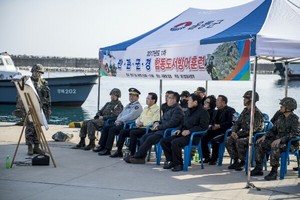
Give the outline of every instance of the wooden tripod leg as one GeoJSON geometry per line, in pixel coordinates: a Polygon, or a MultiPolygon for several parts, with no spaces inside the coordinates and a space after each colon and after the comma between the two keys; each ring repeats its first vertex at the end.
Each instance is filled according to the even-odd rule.
{"type": "Polygon", "coordinates": [[[56,164],[54,160],[53,156],[51,152],[48,144],[40,124],[39,121],[37,114],[35,111],[33,103],[30,97],[30,96],[25,94],[25,95],[29,109],[32,119],[37,136],[39,142],[41,146],[42,150],[44,150],[44,152],[49,154],[53,163],[54,167],[56,167],[56,164]]]}
{"type": "Polygon", "coordinates": [[[41,146],[45,152],[49,154],[53,163],[54,167],[56,167],[56,163],[55,162],[51,151],[47,141],[44,134],[42,129],[41,128],[40,126],[39,129],[37,132],[38,136],[39,135],[38,139],[39,137],[39,141],[41,145],[41,146]]]}
{"type": "Polygon", "coordinates": [[[29,113],[27,113],[25,118],[22,130],[19,138],[15,152],[10,166],[11,169],[14,163],[15,158],[19,147],[22,136],[25,128],[26,123],[27,125],[28,114],[29,113]]]}

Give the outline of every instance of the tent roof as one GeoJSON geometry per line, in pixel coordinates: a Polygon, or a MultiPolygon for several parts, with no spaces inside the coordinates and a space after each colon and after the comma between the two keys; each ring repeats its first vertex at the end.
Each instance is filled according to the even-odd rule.
{"type": "Polygon", "coordinates": [[[224,9],[214,10],[207,10],[191,8],[182,13],[164,24],[144,34],[130,40],[114,45],[102,48],[99,50],[116,51],[124,51],[130,49],[149,49],[183,46],[191,45],[196,46],[215,43],[220,43],[248,39],[253,39],[251,50],[251,55],[262,56],[287,57],[300,57],[300,29],[296,28],[300,23],[300,9],[288,0],[255,0],[239,6],[224,9]]]}

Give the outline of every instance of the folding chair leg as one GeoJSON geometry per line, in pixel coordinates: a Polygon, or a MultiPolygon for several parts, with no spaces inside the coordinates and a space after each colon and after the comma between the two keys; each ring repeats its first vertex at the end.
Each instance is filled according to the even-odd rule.
{"type": "Polygon", "coordinates": [[[152,148],[152,145],[151,148],[149,150],[147,158],[147,162],[151,161],[150,160],[152,148]]]}

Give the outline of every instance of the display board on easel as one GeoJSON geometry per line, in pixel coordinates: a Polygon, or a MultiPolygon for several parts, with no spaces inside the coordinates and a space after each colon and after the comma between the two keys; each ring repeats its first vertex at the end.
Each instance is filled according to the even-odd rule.
{"type": "MultiPolygon", "coordinates": [[[[39,124],[44,126],[47,131],[49,129],[48,124],[42,108],[40,103],[40,99],[36,90],[29,76],[26,76],[22,77],[19,81],[15,81],[15,83],[18,93],[19,94],[21,98],[27,114],[29,110],[29,106],[28,103],[26,99],[26,95],[24,94],[28,94],[28,96],[30,96],[33,105],[37,114],[39,124]]],[[[29,121],[31,121],[32,123],[32,118],[29,114],[29,121]]]]}
{"type": "Polygon", "coordinates": [[[12,162],[11,167],[12,167],[19,146],[27,121],[29,121],[33,123],[37,136],[39,142],[42,150],[46,153],[49,154],[53,163],[54,167],[56,167],[56,165],[48,144],[42,129],[41,126],[44,126],[47,131],[49,129],[47,121],[40,103],[41,102],[37,92],[29,76],[25,76],[20,79],[16,80],[15,78],[14,82],[23,104],[26,111],[26,116],[25,121],[18,143],[12,162]]]}

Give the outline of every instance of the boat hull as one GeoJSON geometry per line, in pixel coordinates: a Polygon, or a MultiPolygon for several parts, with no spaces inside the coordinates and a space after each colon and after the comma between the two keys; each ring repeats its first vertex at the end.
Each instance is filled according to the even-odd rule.
{"type": "MultiPolygon", "coordinates": [[[[81,106],[87,98],[94,84],[96,84],[99,75],[86,75],[84,76],[58,77],[52,78],[45,78],[48,82],[51,94],[51,105],[56,106],[81,106]]],[[[14,83],[9,80],[0,80],[0,104],[16,104],[16,99],[17,91],[14,83]]]]}

